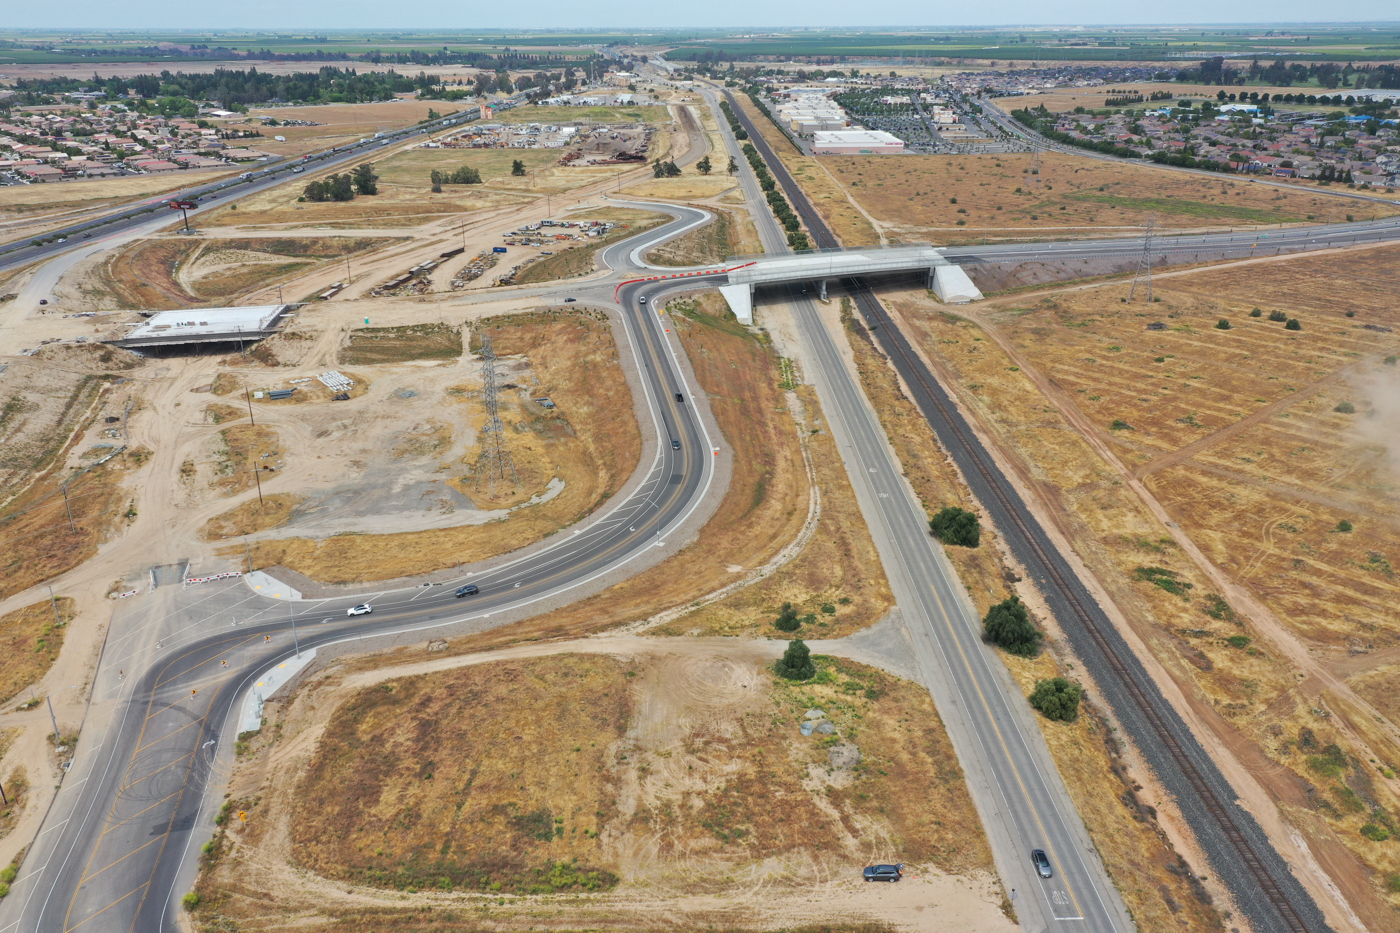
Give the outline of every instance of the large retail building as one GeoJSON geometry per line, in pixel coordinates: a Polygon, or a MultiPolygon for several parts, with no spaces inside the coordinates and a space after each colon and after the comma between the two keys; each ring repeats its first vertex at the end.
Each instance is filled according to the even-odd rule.
{"type": "Polygon", "coordinates": [[[884,131],[860,130],[818,132],[813,134],[812,153],[816,155],[867,154],[898,154],[903,152],[904,142],[898,137],[884,131]]]}

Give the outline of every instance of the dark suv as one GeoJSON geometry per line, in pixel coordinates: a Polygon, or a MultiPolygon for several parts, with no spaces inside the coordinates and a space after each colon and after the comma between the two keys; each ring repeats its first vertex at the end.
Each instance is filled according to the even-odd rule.
{"type": "Polygon", "coordinates": [[[478,586],[474,584],[469,584],[458,588],[455,592],[455,596],[459,598],[467,596],[478,595],[480,591],[478,586]]]}
{"type": "Polygon", "coordinates": [[[902,863],[897,865],[886,864],[867,866],[864,870],[864,881],[869,882],[876,881],[897,882],[902,879],[902,863]]]}

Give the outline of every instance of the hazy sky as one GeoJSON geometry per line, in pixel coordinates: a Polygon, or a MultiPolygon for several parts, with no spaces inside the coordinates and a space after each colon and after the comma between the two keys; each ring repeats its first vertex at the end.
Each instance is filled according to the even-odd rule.
{"type": "Polygon", "coordinates": [[[703,3],[661,3],[626,0],[609,3],[584,3],[577,0],[537,0],[533,2],[450,4],[435,0],[398,0],[388,3],[365,0],[244,0],[234,3],[195,4],[185,0],[96,0],[76,7],[12,3],[0,21],[0,28],[140,29],[155,28],[377,29],[737,27],[921,25],[925,26],[1066,24],[1071,25],[1193,23],[1318,23],[1342,13],[1348,22],[1396,20],[1396,0],[1355,0],[1339,6],[1308,0],[1281,0],[1268,4],[1241,5],[1209,0],[1179,0],[1171,4],[1125,4],[1116,0],[1073,0],[1056,4],[1023,0],[988,0],[976,3],[941,3],[924,0],[816,0],[754,3],[749,0],[713,0],[703,3]]]}

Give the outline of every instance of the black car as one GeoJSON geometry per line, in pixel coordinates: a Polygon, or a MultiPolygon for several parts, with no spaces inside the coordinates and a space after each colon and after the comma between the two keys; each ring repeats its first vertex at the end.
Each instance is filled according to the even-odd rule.
{"type": "Polygon", "coordinates": [[[884,864],[868,866],[864,869],[864,878],[865,882],[881,881],[894,883],[902,879],[902,863],[896,865],[884,864]]]}
{"type": "Polygon", "coordinates": [[[681,450],[681,445],[678,440],[673,439],[671,442],[672,450],[681,450]]]}
{"type": "Polygon", "coordinates": [[[573,303],[577,301],[577,299],[573,297],[568,297],[564,299],[564,303],[573,303]]]}
{"type": "Polygon", "coordinates": [[[458,588],[455,592],[455,596],[459,598],[474,595],[478,595],[480,591],[478,586],[474,584],[469,584],[458,588]]]}
{"type": "Polygon", "coordinates": [[[1032,860],[1039,876],[1044,879],[1048,879],[1052,877],[1053,873],[1049,860],[1045,852],[1039,849],[1032,850],[1032,860]]]}

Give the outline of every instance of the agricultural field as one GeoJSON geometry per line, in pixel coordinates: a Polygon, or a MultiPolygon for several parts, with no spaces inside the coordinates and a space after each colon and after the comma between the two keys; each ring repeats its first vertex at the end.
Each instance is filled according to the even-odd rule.
{"type": "Polygon", "coordinates": [[[888,238],[955,243],[981,241],[983,237],[1023,239],[1041,233],[1058,237],[1101,234],[1122,235],[1137,230],[1148,214],[1155,214],[1160,228],[1189,230],[1241,227],[1392,216],[1400,212],[1400,206],[1338,199],[1309,188],[1285,189],[1234,178],[1211,178],[1149,166],[1115,163],[1056,153],[1044,153],[1038,177],[1030,175],[1031,155],[904,156],[898,157],[827,156],[819,159],[835,179],[874,217],[888,238]]]}
{"type": "Polygon", "coordinates": [[[110,252],[87,281],[76,286],[89,306],[162,310],[217,303],[233,305],[244,297],[290,277],[312,271],[322,265],[381,248],[397,241],[391,238],[333,237],[234,237],[213,239],[180,237],[142,239],[110,252]]]}
{"type": "MultiPolygon", "coordinates": [[[[728,925],[761,916],[778,900],[794,919],[865,931],[881,915],[880,902],[848,867],[900,856],[911,868],[904,887],[938,894],[944,917],[993,931],[1010,928],[988,883],[989,852],[940,719],[923,687],[852,662],[822,657],[814,680],[798,686],[775,678],[751,645],[631,641],[634,648],[597,655],[528,647],[449,659],[440,671],[396,677],[394,670],[312,681],[284,709],[281,741],[258,739],[234,784],[257,799],[249,825],[221,836],[218,862],[201,880],[201,919],[235,919],[266,909],[267,897],[314,930],[370,906],[385,908],[400,891],[432,890],[444,905],[482,903],[471,894],[591,894],[552,903],[567,924],[653,928],[657,910],[692,925],[717,916],[689,893],[724,898],[728,925]],[[308,870],[327,884],[315,899],[278,879],[291,870],[308,870]],[[809,709],[821,709],[830,732],[802,737],[798,726],[809,709]]],[[[497,930],[532,924],[537,901],[499,898],[484,907],[497,930]]]]}
{"type": "Polygon", "coordinates": [[[1374,718],[1395,705],[1381,688],[1400,636],[1394,617],[1400,485],[1391,451],[1399,320],[1385,297],[1395,286],[1393,246],[1347,253],[1189,270],[1158,281],[1153,304],[1127,304],[1125,284],[1009,297],[977,309],[974,321],[935,311],[912,292],[890,299],[937,368],[1017,467],[1025,483],[1084,560],[1165,672],[1182,684],[1189,704],[1260,782],[1261,805],[1302,834],[1355,910],[1374,929],[1392,929],[1396,896],[1387,879],[1400,874],[1400,859],[1374,840],[1400,829],[1400,802],[1387,777],[1400,762],[1400,750],[1374,718]]]}

